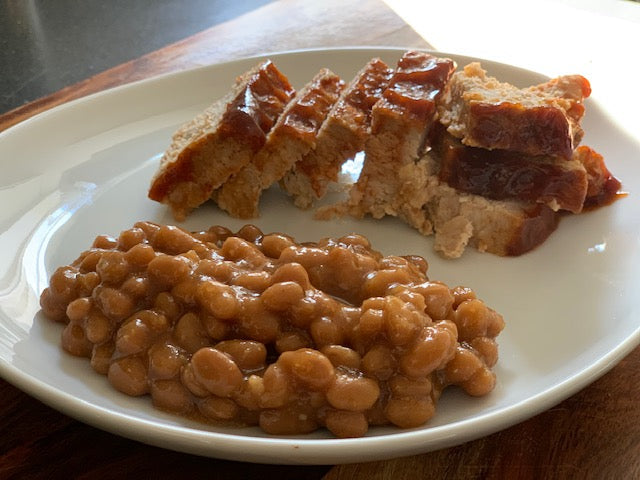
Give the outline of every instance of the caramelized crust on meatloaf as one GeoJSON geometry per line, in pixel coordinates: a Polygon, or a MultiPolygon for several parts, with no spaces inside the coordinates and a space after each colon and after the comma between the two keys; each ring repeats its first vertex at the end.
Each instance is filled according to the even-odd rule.
{"type": "Polygon", "coordinates": [[[579,146],[574,153],[574,157],[583,164],[587,173],[588,183],[586,198],[584,204],[584,209],[592,209],[611,204],[615,200],[626,195],[626,193],[621,192],[622,187],[621,183],[608,169],[605,164],[603,156],[598,153],[588,146],[579,146]]]}
{"type": "Polygon", "coordinates": [[[591,94],[589,82],[580,75],[563,76],[537,86],[521,89],[488,76],[478,63],[474,61],[452,76],[450,90],[443,98],[439,108],[440,121],[447,127],[449,132],[467,145],[489,149],[500,149],[516,151],[532,155],[554,155],[570,159],[583,134],[579,122],[584,112],[583,100],[591,94]]]}
{"type": "Polygon", "coordinates": [[[291,167],[315,147],[317,134],[330,109],[335,103],[344,87],[344,82],[336,75],[328,69],[322,69],[289,103],[268,135],[265,144],[249,163],[226,181],[213,197],[220,207],[236,218],[253,218],[259,215],[258,205],[262,191],[281,179],[291,167]]]}
{"type": "Polygon", "coordinates": [[[377,218],[387,215],[411,216],[416,214],[420,215],[422,192],[413,188],[413,179],[403,177],[403,168],[414,163],[423,149],[427,133],[433,124],[436,113],[436,101],[445,88],[456,66],[452,60],[434,57],[428,53],[409,51],[399,61],[395,72],[381,98],[373,107],[371,133],[365,144],[365,159],[359,179],[351,190],[347,207],[352,215],[361,216],[368,213],[377,218]]]}
{"type": "Polygon", "coordinates": [[[190,211],[209,199],[213,191],[221,185],[233,174],[240,170],[265,143],[267,134],[295,92],[285,76],[279,71],[271,61],[265,61],[239,77],[229,93],[191,121],[181,127],[174,135],[170,146],[163,157],[159,169],[152,180],[148,196],[152,199],[169,205],[176,219],[183,220],[190,211]]]}
{"type": "Polygon", "coordinates": [[[290,195],[294,197],[294,202],[298,207],[307,208],[317,199],[321,198],[326,194],[329,184],[336,181],[342,164],[362,149],[369,132],[371,108],[378,100],[382,92],[386,87],[393,72],[381,59],[374,58],[351,81],[329,113],[318,134],[316,147],[299,161],[294,167],[281,181],[281,187],[290,195]]]}
{"type": "Polygon", "coordinates": [[[587,192],[587,173],[581,161],[576,158],[566,161],[550,156],[533,156],[505,150],[490,150],[466,146],[442,128],[435,128],[431,138],[435,155],[439,160],[438,178],[461,192],[471,193],[493,199],[512,199],[528,202],[545,204],[555,211],[562,209],[576,213],[581,212],[587,192]]]}

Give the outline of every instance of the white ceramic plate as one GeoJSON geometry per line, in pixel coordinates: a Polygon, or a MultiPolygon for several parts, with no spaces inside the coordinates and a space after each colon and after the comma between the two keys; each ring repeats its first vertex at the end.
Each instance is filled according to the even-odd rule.
{"type": "MultiPolygon", "coordinates": [[[[594,100],[588,100],[584,142],[603,152],[611,170],[620,178],[631,195],[602,210],[563,219],[557,232],[537,250],[518,258],[502,258],[470,251],[457,261],[443,261],[432,252],[432,242],[395,220],[317,222],[309,213],[294,208],[280,191],[270,190],[262,204],[262,217],[254,222],[265,231],[286,231],[303,241],[355,231],[365,234],[383,253],[421,254],[430,260],[430,276],[452,285],[463,284],[472,287],[488,304],[503,314],[508,324],[499,338],[501,358],[496,368],[498,382],[495,391],[483,398],[470,398],[453,389],[445,393],[432,420],[421,429],[372,428],[365,438],[339,440],[322,431],[300,437],[269,437],[256,428],[231,429],[205,426],[153,410],[148,398],[130,398],[113,390],[102,376],[93,373],[87,360],[71,357],[59,349],[60,327],[39,314],[38,297],[56,266],[70,263],[100,233],[117,234],[140,219],[174,223],[164,207],[146,198],[148,182],[174,130],[227,90],[235,77],[258,61],[248,59],[161,77],[104,92],[48,111],[0,134],[0,374],[15,385],[57,409],[97,427],[155,445],[197,454],[253,462],[321,464],[373,460],[418,453],[449,446],[495,432],[552,406],[599,377],[639,343],[640,319],[637,293],[640,289],[640,207],[633,194],[640,190],[640,148],[636,140],[627,137],[594,100]]],[[[370,58],[378,55],[393,65],[402,52],[394,49],[342,49],[276,54],[270,56],[299,88],[321,67],[329,67],[348,80],[370,58]]],[[[217,223],[236,229],[243,223],[229,218],[211,205],[200,208],[183,226],[198,230],[217,223]]],[[[482,62],[491,74],[523,86],[543,80],[541,75],[496,63],[482,62]]],[[[452,55],[461,66],[472,59],[452,55]]]]}

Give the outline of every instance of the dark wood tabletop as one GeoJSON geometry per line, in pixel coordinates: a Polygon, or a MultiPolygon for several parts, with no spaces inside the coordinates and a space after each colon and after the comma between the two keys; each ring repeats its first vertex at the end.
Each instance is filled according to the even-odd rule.
{"type": "MultiPolygon", "coordinates": [[[[415,456],[377,462],[331,466],[289,466],[242,463],[201,457],[165,450],[122,438],[86,425],[49,408],[0,379],[0,478],[174,478],[197,477],[218,478],[323,478],[328,479],[501,478],[590,478],[623,479],[640,477],[640,351],[639,347],[597,381],[557,406],[522,423],[484,438],[451,448],[415,456]]],[[[279,51],[311,47],[375,45],[430,48],[429,44],[380,0],[310,2],[303,0],[279,0],[149,54],[106,71],[0,116],[0,131],[61,103],[118,85],[160,74],[271,51],[279,51]]]]}

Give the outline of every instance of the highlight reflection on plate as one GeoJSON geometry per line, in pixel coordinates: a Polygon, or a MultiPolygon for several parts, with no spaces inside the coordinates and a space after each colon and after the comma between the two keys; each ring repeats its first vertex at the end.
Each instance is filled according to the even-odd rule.
{"type": "MultiPolygon", "coordinates": [[[[640,286],[640,205],[633,197],[640,181],[640,145],[621,131],[594,100],[588,99],[584,143],[603,153],[609,167],[631,196],[598,211],[563,219],[558,230],[540,248],[519,258],[502,258],[470,251],[457,261],[440,259],[432,250],[432,241],[393,219],[314,221],[311,212],[296,209],[276,187],[268,191],[261,204],[262,216],[253,222],[265,232],[284,231],[303,241],[355,232],[365,235],[385,254],[419,254],[428,258],[430,278],[471,286],[486,303],[504,315],[507,325],[500,337],[500,359],[496,368],[498,383],[493,393],[477,400],[452,389],[441,398],[434,419],[418,429],[372,428],[365,438],[338,440],[323,431],[290,437],[270,437],[256,428],[225,428],[199,424],[154,410],[148,398],[130,398],[112,389],[105,378],[93,372],[87,360],[71,357],[59,349],[60,327],[39,314],[38,297],[54,269],[75,259],[101,233],[116,234],[140,220],[174,223],[166,208],[147,199],[147,186],[174,129],[226,92],[235,77],[258,61],[247,59],[152,79],[91,96],[53,109],[0,134],[0,201],[3,205],[0,226],[0,374],[21,389],[69,415],[106,430],[166,448],[229,459],[270,463],[335,463],[372,460],[419,453],[456,444],[499,430],[552,406],[599,377],[639,343],[640,308],[635,298],[640,286]]],[[[297,88],[326,66],[347,80],[374,55],[393,65],[403,52],[396,49],[334,49],[269,55],[297,88]]],[[[246,222],[231,219],[211,204],[198,209],[182,226],[196,231],[217,223],[236,229],[246,222]]],[[[522,86],[543,81],[542,75],[508,66],[482,61],[490,74],[522,86]]],[[[474,59],[448,54],[461,66],[474,59]]]]}

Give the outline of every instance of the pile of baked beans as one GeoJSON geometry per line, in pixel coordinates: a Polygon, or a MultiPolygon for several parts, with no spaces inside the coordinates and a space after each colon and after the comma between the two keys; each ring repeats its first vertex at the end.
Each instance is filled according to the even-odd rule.
{"type": "Polygon", "coordinates": [[[62,346],[71,354],[90,358],[92,367],[120,391],[133,396],[149,394],[157,408],[202,420],[233,425],[257,425],[270,434],[299,434],[325,427],[338,437],[362,437],[371,425],[392,424],[404,428],[421,426],[434,415],[436,402],[445,386],[457,385],[474,397],[489,393],[496,383],[491,368],[499,358],[495,338],[505,325],[501,316],[481,302],[472,290],[428,280],[426,260],[417,256],[384,256],[372,249],[368,239],[356,234],[299,245],[288,234],[265,234],[249,224],[234,234],[220,225],[193,234],[176,227],[141,221],[115,238],[102,235],[73,264],[56,269],[40,299],[45,316],[67,324],[62,333],[62,346]]]}

